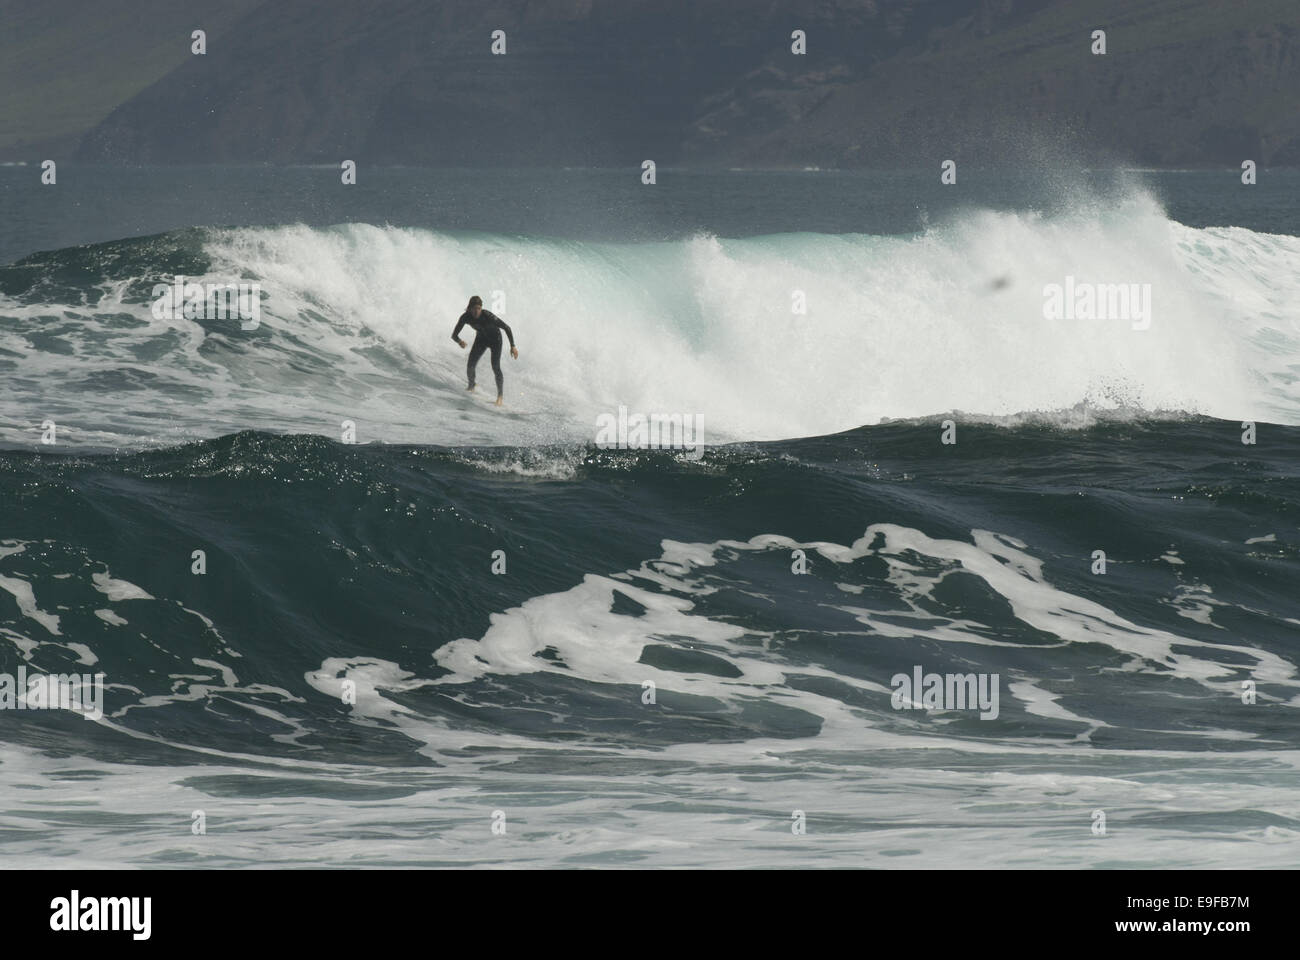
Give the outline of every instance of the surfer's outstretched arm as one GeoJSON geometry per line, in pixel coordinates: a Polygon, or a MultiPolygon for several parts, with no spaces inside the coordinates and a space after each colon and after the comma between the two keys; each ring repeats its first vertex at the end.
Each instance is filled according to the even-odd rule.
{"type": "Polygon", "coordinates": [[[513,333],[509,325],[498,316],[491,314],[490,316],[505,333],[509,340],[512,356],[517,358],[518,354],[513,337],[513,333]]]}
{"type": "Polygon", "coordinates": [[[466,344],[458,335],[467,322],[465,317],[463,314],[459,319],[459,320],[454,329],[451,337],[460,347],[464,348],[466,344]]]}

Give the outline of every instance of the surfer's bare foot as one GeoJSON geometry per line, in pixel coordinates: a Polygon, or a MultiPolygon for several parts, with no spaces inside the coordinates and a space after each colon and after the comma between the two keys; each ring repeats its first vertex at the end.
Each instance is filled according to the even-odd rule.
{"type": "Polygon", "coordinates": [[[503,406],[503,397],[500,395],[496,398],[495,405],[499,406],[503,406]]]}
{"type": "Polygon", "coordinates": [[[475,390],[475,386],[473,385],[469,385],[471,386],[467,386],[466,391],[469,392],[474,392],[475,390]]]}

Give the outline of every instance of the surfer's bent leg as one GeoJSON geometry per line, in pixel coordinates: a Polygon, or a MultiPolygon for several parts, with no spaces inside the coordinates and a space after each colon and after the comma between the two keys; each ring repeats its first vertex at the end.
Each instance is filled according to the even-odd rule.
{"type": "Polygon", "coordinates": [[[500,365],[502,353],[502,342],[499,335],[491,346],[491,365],[495,377],[498,397],[503,396],[503,372],[500,365]]]}
{"type": "MultiPolygon", "coordinates": [[[[488,347],[488,343],[481,337],[477,337],[471,346],[467,364],[467,371],[468,387],[471,389],[475,386],[476,378],[475,368],[482,355],[488,347]]],[[[496,366],[494,359],[494,367],[496,366]]]]}

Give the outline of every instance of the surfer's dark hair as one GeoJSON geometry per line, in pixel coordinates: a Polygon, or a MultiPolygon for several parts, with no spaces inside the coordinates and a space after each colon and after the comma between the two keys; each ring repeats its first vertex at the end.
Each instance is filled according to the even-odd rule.
{"type": "Polygon", "coordinates": [[[466,311],[467,313],[476,306],[480,306],[481,308],[483,302],[481,296],[475,295],[470,298],[466,311]]]}

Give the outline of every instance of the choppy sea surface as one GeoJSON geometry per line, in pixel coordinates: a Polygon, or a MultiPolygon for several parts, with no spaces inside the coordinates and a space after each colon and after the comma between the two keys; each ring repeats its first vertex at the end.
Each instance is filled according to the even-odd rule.
{"type": "Polygon", "coordinates": [[[1300,388],[1300,174],[1280,170],[1254,194],[1227,175],[1176,173],[978,181],[956,200],[913,177],[835,172],[666,174],[650,196],[607,171],[389,172],[347,202],[324,199],[319,170],[218,172],[83,170],[68,194],[43,199],[22,168],[3,168],[0,288],[0,707],[4,675],[103,674],[103,714],[0,708],[0,860],[10,866],[478,866],[1289,867],[1300,861],[1300,388]],[[506,407],[469,395],[450,327],[474,292],[514,327],[521,358],[505,361],[506,407]],[[154,288],[180,274],[200,282],[258,282],[261,322],[157,316],[154,288]],[[1146,284],[1150,320],[1045,318],[1046,285],[1146,284]],[[600,448],[596,423],[620,410],[696,417],[703,450],[600,448]],[[899,696],[899,676],[976,676],[997,694],[995,710],[899,696]]]}

